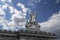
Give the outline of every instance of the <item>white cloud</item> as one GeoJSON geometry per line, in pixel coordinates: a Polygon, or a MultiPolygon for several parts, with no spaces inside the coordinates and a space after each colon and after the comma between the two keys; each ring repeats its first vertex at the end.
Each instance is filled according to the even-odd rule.
{"type": "Polygon", "coordinates": [[[9,4],[10,3],[11,3],[12,0],[0,0],[0,1],[4,3],[0,6],[0,14],[1,18],[0,16],[1,21],[0,19],[0,25],[3,25],[2,29],[3,27],[4,31],[5,29],[8,30],[16,30],[16,28],[25,28],[26,18],[26,13],[29,9],[24,6],[23,4],[19,3],[18,2],[17,6],[20,6],[22,10],[18,10],[9,4]],[[10,11],[11,14],[12,12],[11,21],[9,23],[8,20],[5,19],[6,15],[5,11],[3,10],[8,8],[10,11]],[[8,1],[9,3],[7,3],[8,1]]]}
{"type": "Polygon", "coordinates": [[[36,5],[34,4],[41,2],[41,0],[27,0],[30,1],[26,4],[29,6],[33,8],[34,10],[36,5]]]}
{"type": "Polygon", "coordinates": [[[56,3],[59,3],[60,1],[60,0],[56,0],[56,3]]]}
{"type": "Polygon", "coordinates": [[[13,0],[0,0],[1,1],[5,3],[6,2],[12,3],[10,2],[13,0]]]}
{"type": "Polygon", "coordinates": [[[0,24],[2,24],[4,20],[3,21],[3,17],[0,17],[0,24]]]}
{"type": "Polygon", "coordinates": [[[40,23],[41,27],[41,30],[52,31],[59,29],[60,29],[60,10],[59,12],[52,15],[47,21],[40,23]]]}
{"type": "Polygon", "coordinates": [[[23,4],[19,3],[16,5],[22,7],[20,8],[25,8],[25,6],[23,4]]]}
{"type": "Polygon", "coordinates": [[[29,10],[30,9],[26,8],[25,7],[23,4],[19,3],[18,2],[17,6],[20,6],[22,10],[22,11],[26,13],[28,9],[29,10]]]}
{"type": "Polygon", "coordinates": [[[16,8],[14,12],[16,14],[13,14],[11,18],[14,24],[15,24],[14,27],[15,27],[16,24],[16,28],[17,27],[20,27],[18,26],[23,27],[24,23],[23,25],[23,21],[25,24],[26,19],[26,15],[24,15],[20,10],[19,12],[16,8]],[[21,22],[21,26],[20,24],[21,22]]]}
{"type": "Polygon", "coordinates": [[[29,4],[27,5],[34,6],[34,4],[32,3],[27,3],[29,4]]]}
{"type": "Polygon", "coordinates": [[[4,2],[8,0],[0,0],[4,2]]]}
{"type": "Polygon", "coordinates": [[[11,5],[10,7],[9,5],[10,13],[13,13],[14,11],[14,9],[11,5]]]}
{"type": "Polygon", "coordinates": [[[4,26],[2,27],[4,31],[6,29],[7,31],[9,27],[7,26],[7,22],[5,18],[4,17],[0,17],[0,25],[4,26]]]}
{"type": "MultiPolygon", "coordinates": [[[[17,6],[20,6],[22,10],[23,11],[20,11],[15,8],[14,7],[9,5],[7,6],[10,10],[10,13],[12,13],[11,20],[12,21],[6,24],[9,26],[9,30],[16,30],[16,28],[25,28],[26,18],[26,12],[28,11],[28,7],[27,9],[23,4],[19,3],[18,4],[17,6]]],[[[5,8],[6,8],[6,7],[2,7],[5,8]]],[[[6,27],[5,26],[5,28],[6,28],[6,27]]]]}
{"type": "Polygon", "coordinates": [[[0,25],[2,25],[3,30],[7,29],[6,30],[8,29],[7,24],[7,22],[5,18],[6,17],[6,13],[5,13],[4,9],[6,9],[8,5],[6,4],[4,4],[0,6],[0,25]]]}
{"type": "Polygon", "coordinates": [[[4,4],[3,6],[2,4],[2,9],[6,9],[9,5],[8,4],[4,4]]]}
{"type": "Polygon", "coordinates": [[[1,6],[0,8],[0,16],[5,16],[5,12],[2,8],[1,6]]]}
{"type": "Polygon", "coordinates": [[[8,24],[10,29],[8,30],[14,30],[15,29],[14,25],[15,26],[17,25],[13,22],[11,22],[8,24]]]}
{"type": "Polygon", "coordinates": [[[26,18],[26,13],[28,10],[27,11],[28,7],[27,9],[23,4],[19,3],[18,2],[17,6],[20,6],[22,10],[23,11],[16,10],[18,9],[11,7],[13,6],[9,6],[10,12],[11,13],[13,13],[11,17],[11,21],[12,20],[8,25],[11,27],[10,30],[15,30],[17,28],[25,28],[26,18]]]}

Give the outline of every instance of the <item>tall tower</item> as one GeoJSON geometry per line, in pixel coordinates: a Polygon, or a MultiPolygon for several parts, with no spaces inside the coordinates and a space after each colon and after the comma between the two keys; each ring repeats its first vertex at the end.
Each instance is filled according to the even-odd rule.
{"type": "Polygon", "coordinates": [[[36,14],[34,13],[30,13],[30,17],[29,21],[26,22],[26,28],[29,29],[38,29],[36,30],[40,29],[40,25],[38,25],[38,23],[36,21],[36,14]]]}

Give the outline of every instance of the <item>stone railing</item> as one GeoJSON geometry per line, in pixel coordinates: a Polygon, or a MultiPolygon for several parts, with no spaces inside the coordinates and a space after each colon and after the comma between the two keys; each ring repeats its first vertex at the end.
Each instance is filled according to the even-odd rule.
{"type": "Polygon", "coordinates": [[[17,31],[20,33],[24,33],[33,34],[44,35],[52,36],[56,36],[55,33],[52,33],[43,31],[39,31],[27,30],[24,31],[22,30],[17,31]]]}
{"type": "Polygon", "coordinates": [[[18,33],[16,34],[20,33],[24,33],[33,34],[45,35],[54,36],[56,36],[55,33],[46,32],[42,31],[37,31],[27,30],[23,30],[13,31],[9,30],[11,31],[4,30],[0,30],[0,33],[14,33],[12,34],[18,33]]]}

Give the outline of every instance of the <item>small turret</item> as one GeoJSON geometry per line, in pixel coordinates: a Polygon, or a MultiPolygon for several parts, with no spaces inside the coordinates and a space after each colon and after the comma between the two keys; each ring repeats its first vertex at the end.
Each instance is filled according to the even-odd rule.
{"type": "Polygon", "coordinates": [[[40,29],[40,25],[38,25],[38,23],[36,21],[36,14],[32,13],[30,13],[30,17],[29,21],[26,22],[26,28],[29,29],[40,29]]]}

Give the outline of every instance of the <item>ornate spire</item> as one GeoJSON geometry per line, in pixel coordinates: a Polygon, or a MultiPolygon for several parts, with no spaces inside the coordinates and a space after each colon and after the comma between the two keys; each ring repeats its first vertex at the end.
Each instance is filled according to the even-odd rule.
{"type": "Polygon", "coordinates": [[[36,18],[36,15],[32,13],[30,15],[30,22],[35,22],[36,18]]]}
{"type": "Polygon", "coordinates": [[[30,18],[28,22],[26,24],[26,28],[31,28],[32,30],[32,28],[36,29],[40,29],[40,24],[39,26],[37,22],[36,24],[36,14],[34,13],[30,13],[30,18]]]}

